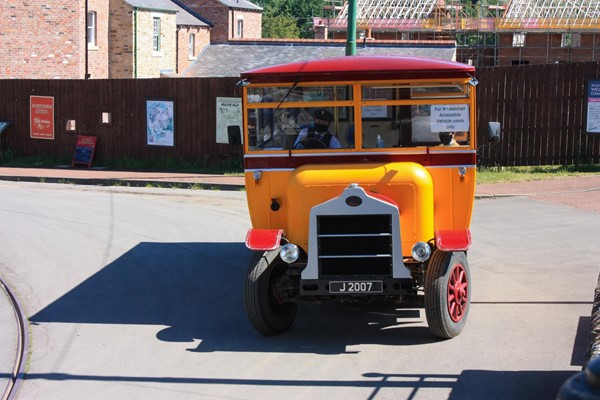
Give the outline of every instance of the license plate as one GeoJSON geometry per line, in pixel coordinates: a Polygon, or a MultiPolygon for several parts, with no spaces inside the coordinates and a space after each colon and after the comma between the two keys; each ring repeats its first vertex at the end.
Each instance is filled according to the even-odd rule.
{"type": "Polygon", "coordinates": [[[329,284],[329,293],[346,294],[344,293],[353,294],[380,293],[383,291],[383,285],[382,281],[331,281],[329,284]]]}

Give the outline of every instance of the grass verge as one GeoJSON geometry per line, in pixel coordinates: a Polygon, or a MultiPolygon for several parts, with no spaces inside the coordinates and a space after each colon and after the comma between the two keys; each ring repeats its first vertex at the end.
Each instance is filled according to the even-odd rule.
{"type": "Polygon", "coordinates": [[[549,166],[518,166],[512,167],[478,167],[477,174],[477,183],[491,183],[516,182],[554,178],[560,177],[577,176],[600,174],[600,165],[594,164],[587,164],[585,165],[549,166]]]}

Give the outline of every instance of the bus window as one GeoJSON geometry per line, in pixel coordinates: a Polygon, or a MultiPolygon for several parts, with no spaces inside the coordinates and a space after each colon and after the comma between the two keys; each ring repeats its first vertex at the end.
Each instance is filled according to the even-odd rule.
{"type": "Polygon", "coordinates": [[[425,145],[430,146],[435,145],[448,146],[469,145],[470,120],[469,107],[467,104],[427,104],[412,106],[412,113],[410,121],[411,133],[411,140],[414,145],[425,145]]]}
{"type": "Polygon", "coordinates": [[[470,139],[469,135],[470,123],[469,106],[465,104],[420,104],[416,105],[403,105],[395,106],[391,105],[367,106],[362,108],[362,127],[363,149],[380,148],[430,146],[464,146],[469,145],[470,139]],[[452,140],[448,138],[452,135],[452,140]]]}
{"type": "Polygon", "coordinates": [[[362,114],[361,126],[362,130],[363,148],[369,149],[381,147],[385,148],[400,147],[469,145],[470,115],[468,103],[471,88],[463,82],[450,82],[441,83],[381,84],[365,85],[361,86],[362,114]]]}
{"type": "Polygon", "coordinates": [[[261,151],[259,150],[272,151],[282,150],[331,149],[350,148],[354,146],[347,135],[353,118],[352,107],[276,107],[274,108],[265,108],[249,109],[248,116],[249,150],[261,151]]]}

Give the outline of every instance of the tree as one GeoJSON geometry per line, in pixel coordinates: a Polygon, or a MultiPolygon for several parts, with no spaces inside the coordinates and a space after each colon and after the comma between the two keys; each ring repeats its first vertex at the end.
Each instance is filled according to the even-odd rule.
{"type": "Polygon", "coordinates": [[[288,14],[283,14],[281,15],[272,15],[267,17],[263,16],[262,36],[266,38],[300,38],[300,29],[298,28],[296,19],[288,14]]]}
{"type": "Polygon", "coordinates": [[[314,38],[312,16],[320,16],[322,13],[322,0],[256,0],[252,1],[263,8],[263,37],[268,38],[314,38]]]}

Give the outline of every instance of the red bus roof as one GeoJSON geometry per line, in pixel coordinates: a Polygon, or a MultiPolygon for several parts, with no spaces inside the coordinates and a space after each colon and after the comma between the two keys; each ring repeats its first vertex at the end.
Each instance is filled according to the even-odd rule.
{"type": "Polygon", "coordinates": [[[475,67],[461,63],[430,58],[405,56],[346,56],[333,58],[313,60],[266,67],[243,72],[241,77],[253,83],[274,83],[314,81],[367,80],[450,78],[467,78],[475,73],[475,67]]]}

